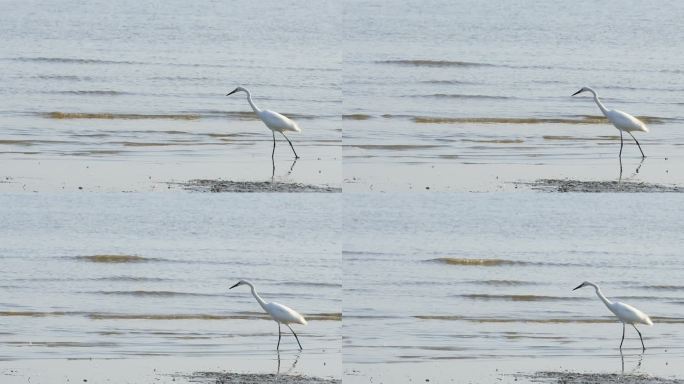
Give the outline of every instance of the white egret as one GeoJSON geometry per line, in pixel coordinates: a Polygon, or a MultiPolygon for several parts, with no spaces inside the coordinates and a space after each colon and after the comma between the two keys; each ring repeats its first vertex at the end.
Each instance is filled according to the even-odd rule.
{"type": "Polygon", "coordinates": [[[273,136],[273,145],[272,158],[273,160],[276,145],[275,132],[279,132],[288,142],[291,147],[296,159],[299,158],[289,138],[285,135],[284,131],[301,132],[301,130],[297,124],[297,123],[283,115],[270,110],[262,110],[257,107],[252,100],[250,91],[240,86],[225,96],[228,96],[241,91],[246,93],[249,104],[256,114],[272,132],[273,136]]]}
{"type": "Polygon", "coordinates": [[[277,322],[279,327],[279,335],[277,349],[278,351],[281,338],[281,324],[286,325],[294,335],[299,346],[299,349],[302,350],[302,347],[299,341],[298,337],[289,324],[293,324],[293,323],[306,325],[308,323],[303,316],[294,310],[284,305],[277,303],[264,301],[257,293],[254,286],[251,282],[245,280],[241,280],[229,288],[229,290],[241,285],[248,285],[251,289],[251,293],[262,308],[271,316],[273,320],[277,322]]]}
{"type": "Polygon", "coordinates": [[[620,159],[623,146],[623,132],[627,132],[635,141],[642,155],[642,159],[646,157],[637,140],[631,132],[636,131],[649,132],[648,127],[641,121],[635,117],[629,114],[619,110],[609,110],[601,103],[595,90],[589,87],[583,87],[572,95],[573,96],[583,92],[590,92],[593,94],[594,100],[602,112],[608,119],[620,132],[621,145],[619,155],[620,159]]]}
{"type": "Polygon", "coordinates": [[[643,324],[651,326],[653,323],[647,314],[627,304],[619,302],[612,302],[603,295],[598,285],[587,281],[585,281],[575,288],[574,287],[573,291],[586,286],[590,286],[594,287],[596,294],[604,303],[608,308],[623,324],[623,334],[619,349],[621,350],[624,341],[625,331],[625,325],[628,324],[632,325],[639,335],[642,345],[642,350],[645,351],[645,348],[642,336],[639,330],[637,329],[635,324],[643,324]]]}

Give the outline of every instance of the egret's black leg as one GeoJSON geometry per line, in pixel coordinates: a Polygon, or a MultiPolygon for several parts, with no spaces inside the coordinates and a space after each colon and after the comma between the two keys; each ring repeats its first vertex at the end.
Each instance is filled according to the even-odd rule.
{"type": "Polygon", "coordinates": [[[281,339],[281,327],[280,323],[278,323],[279,329],[279,335],[277,347],[277,351],[279,351],[279,346],[281,339]]]}
{"type": "Polygon", "coordinates": [[[622,338],[619,349],[621,350],[624,340],[625,334],[625,325],[623,322],[623,331],[622,338]]]}
{"type": "Polygon", "coordinates": [[[632,324],[634,328],[637,332],[639,334],[642,345],[642,352],[646,351],[645,350],[645,347],[643,341],[642,335],[639,330],[638,330],[634,324],[632,324]]]}
{"type": "Polygon", "coordinates": [[[287,136],[282,132],[280,132],[286,139],[291,147],[295,156],[295,159],[298,159],[299,157],[296,152],[293,146],[293,145],[287,136]]]}
{"type": "Polygon", "coordinates": [[[621,155],[623,147],[623,135],[622,131],[620,131],[620,135],[621,143],[619,154],[620,172],[620,177],[622,174],[622,164],[621,155]]]}
{"type": "Polygon", "coordinates": [[[642,148],[641,148],[639,143],[635,137],[628,130],[628,132],[630,135],[634,140],[636,142],[639,149],[642,155],[642,159],[646,157],[644,153],[643,152],[642,148]]]}
{"type": "Polygon", "coordinates": [[[291,331],[295,337],[299,346],[299,349],[302,350],[302,347],[296,334],[288,324],[285,325],[291,330],[291,331]]]}
{"type": "Polygon", "coordinates": [[[272,155],[272,159],[274,159],[275,148],[276,146],[275,132],[273,131],[272,130],[273,136],[273,146],[272,155]]]}

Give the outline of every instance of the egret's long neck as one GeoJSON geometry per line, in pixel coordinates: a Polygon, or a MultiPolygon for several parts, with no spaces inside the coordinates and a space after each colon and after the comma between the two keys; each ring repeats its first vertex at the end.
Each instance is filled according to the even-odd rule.
{"type": "Polygon", "coordinates": [[[595,91],[591,90],[589,91],[593,94],[594,100],[598,106],[601,110],[604,115],[607,115],[608,110],[607,109],[602,103],[599,99],[597,94],[595,91]]]}
{"type": "MultiPolygon", "coordinates": [[[[260,112],[260,109],[256,106],[252,100],[251,94],[250,92],[246,90],[247,98],[250,105],[256,114],[260,112]]],[[[253,286],[252,288],[253,292],[254,292],[253,286]]]]}
{"type": "Polygon", "coordinates": [[[265,309],[266,303],[258,294],[255,289],[253,285],[249,284],[248,285],[250,286],[252,295],[254,296],[256,300],[260,305],[261,307],[265,309]]]}
{"type": "Polygon", "coordinates": [[[602,292],[598,286],[594,286],[597,296],[603,301],[606,306],[610,308],[610,307],[613,303],[604,296],[602,292]]]}

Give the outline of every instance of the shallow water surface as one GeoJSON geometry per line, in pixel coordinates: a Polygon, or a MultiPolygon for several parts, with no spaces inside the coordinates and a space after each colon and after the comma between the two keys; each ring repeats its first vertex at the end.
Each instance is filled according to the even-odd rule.
{"type": "MultiPolygon", "coordinates": [[[[169,359],[152,362],[160,372],[172,373],[179,368],[164,362],[180,358],[188,360],[182,366],[203,369],[245,370],[248,365],[256,373],[275,373],[278,326],[264,314],[246,287],[227,289],[242,277],[253,281],[264,300],[281,302],[301,312],[310,321],[308,326],[293,325],[305,350],[299,353],[295,339],[284,326],[280,357],[290,365],[297,358],[295,373],[340,377],[341,349],[340,205],[339,195],[259,194],[204,195],[170,194],[0,194],[0,204],[4,230],[0,232],[0,256],[3,266],[0,278],[3,294],[0,303],[0,358],[7,369],[22,366],[24,361],[48,359],[169,359]]],[[[55,369],[47,362],[44,373],[55,369]]]]}
{"type": "Polygon", "coordinates": [[[648,157],[636,175],[641,154],[626,134],[623,177],[655,183],[684,184],[682,123],[684,114],[683,90],[684,38],[679,19],[684,10],[682,2],[668,1],[650,5],[638,1],[524,2],[507,4],[473,1],[394,1],[385,5],[359,0],[345,3],[344,66],[344,181],[346,191],[403,191],[418,190],[483,191],[516,190],[515,182],[549,178],[604,180],[619,179],[619,132],[604,119],[590,96],[569,96],[584,85],[596,88],[608,108],[622,109],[645,120],[652,132],[635,134],[648,157]],[[619,8],[620,17],[612,17],[619,8]]]}
{"type": "Polygon", "coordinates": [[[648,349],[643,356],[636,331],[628,329],[623,351],[625,371],[657,375],[681,375],[679,368],[684,361],[684,339],[679,331],[684,323],[681,249],[684,241],[679,224],[683,200],[679,195],[619,194],[592,195],[484,194],[345,194],[343,262],[345,382],[391,382],[400,376],[415,380],[492,382],[497,378],[513,381],[512,373],[572,369],[582,372],[622,372],[618,348],[622,329],[591,289],[571,290],[584,280],[597,282],[609,298],[629,303],[651,315],[655,327],[640,326],[648,349]]]}
{"type": "Polygon", "coordinates": [[[291,2],[273,2],[221,4],[209,1],[89,2],[66,0],[49,3],[30,1],[5,6],[0,17],[2,79],[0,90],[0,161],[4,165],[0,177],[8,181],[0,185],[1,190],[74,190],[79,186],[93,191],[164,190],[159,183],[197,178],[225,178],[242,181],[261,181],[271,178],[272,134],[253,113],[243,93],[226,97],[238,84],[249,88],[258,107],[278,111],[297,121],[303,132],[290,135],[301,159],[289,174],[293,155],[286,141],[280,136],[276,153],[276,178],[311,184],[341,184],[341,108],[339,32],[337,4],[331,2],[305,8],[291,2]],[[255,20],[280,18],[288,23],[254,24],[255,20]]]}

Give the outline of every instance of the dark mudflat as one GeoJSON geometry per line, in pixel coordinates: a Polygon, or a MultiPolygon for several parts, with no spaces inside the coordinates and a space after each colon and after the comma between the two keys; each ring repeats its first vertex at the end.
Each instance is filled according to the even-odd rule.
{"type": "Polygon", "coordinates": [[[267,383],[290,384],[341,384],[341,379],[329,379],[314,377],[294,375],[258,374],[243,374],[227,372],[195,372],[194,374],[184,377],[188,382],[195,383],[220,384],[263,384],[267,383]]]}
{"type": "Polygon", "coordinates": [[[259,182],[243,181],[219,180],[196,179],[183,183],[172,183],[190,191],[201,192],[213,192],[217,193],[222,192],[247,193],[252,192],[290,192],[294,193],[301,192],[332,193],[337,193],[341,192],[341,187],[310,185],[299,183],[289,183],[273,181],[263,181],[259,182]]]}
{"type": "Polygon", "coordinates": [[[538,372],[531,375],[519,375],[533,382],[543,383],[574,384],[610,384],[614,383],[627,384],[684,384],[684,380],[656,377],[647,375],[635,374],[616,374],[594,373],[560,372],[538,372]]]}
{"type": "Polygon", "coordinates": [[[530,186],[533,189],[548,192],[570,192],[593,193],[663,193],[684,192],[684,188],[679,186],[672,185],[652,184],[643,182],[621,181],[586,181],[567,179],[541,179],[530,183],[519,183],[530,186]]]}

